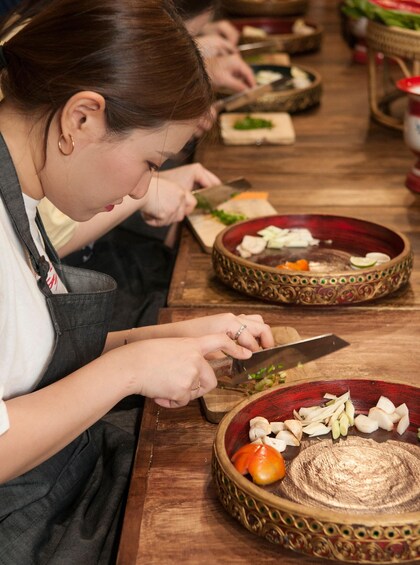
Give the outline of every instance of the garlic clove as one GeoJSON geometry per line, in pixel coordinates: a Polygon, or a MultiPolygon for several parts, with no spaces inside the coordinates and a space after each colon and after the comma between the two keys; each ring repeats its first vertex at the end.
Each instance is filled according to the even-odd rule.
{"type": "Polygon", "coordinates": [[[300,444],[299,440],[289,431],[287,430],[282,430],[276,435],[276,439],[282,440],[287,444],[285,445],[294,446],[299,446],[300,444]]]}
{"type": "Polygon", "coordinates": [[[250,420],[249,423],[250,427],[255,426],[253,425],[261,423],[265,424],[269,424],[269,422],[266,418],[261,416],[257,416],[250,420]]]}
{"type": "Polygon", "coordinates": [[[368,414],[369,418],[373,419],[377,421],[380,428],[390,432],[393,428],[393,423],[389,415],[381,409],[377,407],[372,407],[368,414]]]}
{"type": "Polygon", "coordinates": [[[287,430],[288,429],[299,441],[301,440],[303,431],[302,430],[302,423],[299,421],[291,419],[287,420],[285,420],[284,424],[287,430]]]}
{"type": "Polygon", "coordinates": [[[266,436],[262,439],[263,443],[272,447],[281,453],[282,452],[286,450],[287,446],[286,442],[281,439],[273,438],[266,436]]]}
{"type": "Polygon", "coordinates": [[[382,410],[387,414],[391,414],[395,412],[396,408],[392,401],[388,398],[384,396],[381,396],[378,401],[376,405],[376,407],[381,409],[382,410]]]}
{"type": "Polygon", "coordinates": [[[268,436],[271,432],[271,427],[268,423],[268,426],[263,424],[258,424],[253,426],[252,426],[249,431],[249,438],[251,442],[260,437],[268,436]]]}
{"type": "Polygon", "coordinates": [[[362,433],[371,433],[377,430],[379,426],[378,421],[371,418],[363,414],[360,414],[355,417],[354,422],[355,427],[362,433]]]}

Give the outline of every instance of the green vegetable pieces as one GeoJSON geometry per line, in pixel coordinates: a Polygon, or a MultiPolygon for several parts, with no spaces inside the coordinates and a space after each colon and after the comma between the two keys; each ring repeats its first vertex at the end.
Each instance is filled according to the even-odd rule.
{"type": "Polygon", "coordinates": [[[266,129],[272,129],[274,126],[272,121],[261,118],[252,117],[251,115],[247,115],[245,118],[238,120],[234,123],[234,129],[241,130],[266,129]]]}

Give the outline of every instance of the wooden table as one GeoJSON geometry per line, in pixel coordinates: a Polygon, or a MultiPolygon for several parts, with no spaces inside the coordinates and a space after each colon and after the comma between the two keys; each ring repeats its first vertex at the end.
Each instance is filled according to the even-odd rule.
{"type": "MultiPolygon", "coordinates": [[[[324,0],[312,0],[307,19],[322,23],[326,29],[321,52],[293,57],[292,62],[312,67],[321,73],[324,90],[320,106],[292,116],[297,138],[292,146],[228,147],[217,141],[204,143],[198,147],[196,158],[222,179],[227,180],[240,176],[247,178],[255,188],[269,192],[269,200],[280,214],[319,213],[356,217],[383,224],[403,232],[410,238],[415,254],[420,251],[420,198],[409,192],[404,185],[406,175],[415,159],[403,142],[402,133],[370,121],[369,115],[366,65],[352,64],[350,50],[340,38],[336,2],[324,0]]],[[[223,305],[228,308],[239,303],[262,310],[283,307],[252,300],[224,286],[214,275],[210,256],[204,253],[189,231],[184,229],[167,304],[172,307],[223,305]]],[[[401,307],[420,306],[420,293],[415,294],[412,289],[420,287],[420,271],[415,269],[411,281],[411,287],[391,298],[384,298],[374,305],[401,307]]]]}
{"type": "MultiPolygon", "coordinates": [[[[420,254],[420,201],[404,187],[404,178],[414,159],[398,132],[369,122],[366,67],[352,64],[350,51],[340,38],[336,2],[327,0],[311,0],[308,18],[323,24],[326,32],[322,52],[294,58],[294,62],[313,67],[323,75],[324,93],[320,107],[293,117],[297,138],[296,145],[284,147],[226,147],[208,142],[199,147],[197,159],[223,179],[244,176],[258,189],[269,190],[270,200],[280,213],[327,213],[352,216],[388,225],[402,231],[410,238],[415,256],[420,254]]],[[[216,426],[206,421],[197,401],[180,410],[165,410],[146,400],[137,452],[125,515],[118,559],[118,565],[187,563],[191,565],[242,564],[321,565],[323,561],[278,548],[248,532],[224,511],[216,496],[210,474],[211,455],[216,426]]],[[[188,230],[184,229],[168,301],[169,308],[162,312],[161,322],[175,321],[228,310],[238,313],[260,311],[269,324],[295,327],[303,338],[331,331],[350,341],[351,346],[308,367],[324,378],[348,377],[381,378],[417,383],[420,363],[420,267],[416,260],[410,284],[390,297],[356,306],[314,308],[274,305],[252,300],[223,286],[213,275],[210,256],[204,254],[188,230]]]]}
{"type": "MultiPolygon", "coordinates": [[[[226,513],[218,499],[211,480],[210,465],[216,426],[206,421],[197,400],[183,409],[171,410],[162,409],[147,399],[145,405],[138,449],[135,462],[122,534],[118,564],[122,565],[147,564],[162,565],[184,563],[191,565],[211,564],[216,565],[257,563],[263,565],[275,563],[281,565],[321,565],[325,562],[273,546],[268,542],[248,532],[226,513]]],[[[397,316],[393,310],[378,308],[361,317],[359,311],[348,308],[331,312],[328,317],[328,328],[350,342],[352,346],[316,362],[316,374],[326,378],[349,377],[395,379],[411,383],[418,382],[420,319],[418,311],[410,309],[400,309],[397,316]]],[[[295,327],[303,338],[319,333],[320,317],[318,311],[309,311],[303,316],[293,309],[265,313],[267,323],[295,327]]],[[[163,313],[161,322],[178,321],[221,310],[207,308],[166,309],[163,313]]]]}

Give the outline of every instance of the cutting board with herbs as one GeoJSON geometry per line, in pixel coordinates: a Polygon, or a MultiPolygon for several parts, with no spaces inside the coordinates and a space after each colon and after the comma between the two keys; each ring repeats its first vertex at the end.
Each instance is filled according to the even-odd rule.
{"type": "MultiPolygon", "coordinates": [[[[208,393],[201,398],[201,404],[207,420],[213,423],[218,423],[226,413],[235,407],[238,403],[246,398],[249,393],[245,390],[224,388],[217,387],[217,388],[208,393]]],[[[291,383],[306,379],[310,379],[317,376],[314,362],[309,365],[304,365],[284,372],[284,382],[291,383]]],[[[272,330],[276,344],[281,345],[297,341],[302,339],[297,330],[291,327],[273,327],[272,330]]]]}
{"type": "Polygon", "coordinates": [[[193,233],[206,253],[211,253],[214,242],[218,234],[229,225],[238,221],[277,214],[276,209],[272,206],[268,200],[268,193],[256,191],[249,191],[238,194],[229,200],[220,204],[212,210],[198,207],[187,217],[187,221],[193,233]]]}

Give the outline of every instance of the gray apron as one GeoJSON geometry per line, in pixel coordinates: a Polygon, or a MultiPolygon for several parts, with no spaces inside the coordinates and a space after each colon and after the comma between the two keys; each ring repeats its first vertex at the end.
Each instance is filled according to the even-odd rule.
{"type": "MultiPolygon", "coordinates": [[[[10,565],[56,564],[61,565],[89,565],[99,563],[110,563],[120,513],[130,470],[135,436],[105,421],[100,421],[51,458],[25,474],[0,486],[0,563],[10,565]]],[[[48,254],[69,294],[52,294],[46,282],[48,263],[38,252],[31,235],[20,187],[10,154],[0,133],[0,195],[23,245],[29,254],[33,267],[40,277],[38,285],[45,298],[56,334],[53,354],[48,367],[37,388],[43,388],[85,365],[100,355],[106,339],[116,285],[112,277],[94,272],[61,265],[40,224],[38,224],[45,241],[48,254]]]]}

